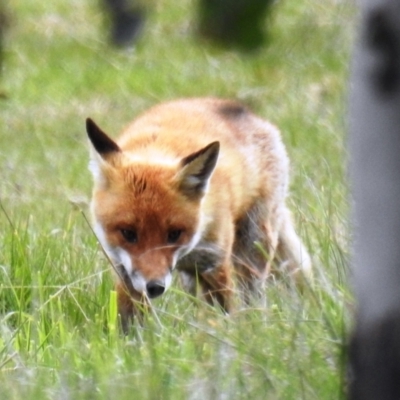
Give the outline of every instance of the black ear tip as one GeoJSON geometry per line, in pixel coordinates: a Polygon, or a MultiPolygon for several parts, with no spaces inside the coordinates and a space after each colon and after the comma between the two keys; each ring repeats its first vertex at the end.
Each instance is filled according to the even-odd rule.
{"type": "Polygon", "coordinates": [[[219,151],[220,147],[220,142],[218,141],[216,141],[214,142],[210,145],[214,147],[216,151],[219,151]]]}
{"type": "Polygon", "coordinates": [[[208,150],[210,150],[210,154],[211,154],[216,157],[219,155],[220,147],[220,142],[218,141],[216,141],[211,143],[205,148],[208,150]]]}
{"type": "Polygon", "coordinates": [[[214,154],[219,152],[220,148],[220,143],[219,141],[215,141],[210,143],[207,146],[201,150],[200,153],[204,153],[209,152],[210,154],[214,154]]]}
{"type": "Polygon", "coordinates": [[[104,155],[114,152],[119,152],[120,150],[119,146],[104,132],[101,130],[91,118],[86,118],[86,130],[89,138],[97,152],[104,155]]]}
{"type": "Polygon", "coordinates": [[[96,126],[96,125],[92,119],[88,117],[87,119],[86,117],[86,130],[88,131],[94,127],[96,126]]]}

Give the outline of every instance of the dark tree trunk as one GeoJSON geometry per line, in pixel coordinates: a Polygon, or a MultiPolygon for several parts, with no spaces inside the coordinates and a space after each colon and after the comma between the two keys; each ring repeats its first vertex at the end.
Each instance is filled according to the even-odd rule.
{"type": "Polygon", "coordinates": [[[362,25],[358,44],[355,51],[351,83],[350,124],[350,166],[353,202],[354,237],[353,276],[357,302],[356,324],[350,346],[350,381],[349,398],[353,400],[400,399],[400,0],[369,0],[361,3],[362,25]]]}

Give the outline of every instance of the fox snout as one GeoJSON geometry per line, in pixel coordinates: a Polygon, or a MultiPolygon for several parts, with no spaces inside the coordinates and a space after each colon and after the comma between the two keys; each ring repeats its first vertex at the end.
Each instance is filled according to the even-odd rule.
{"type": "Polygon", "coordinates": [[[128,276],[132,285],[135,290],[140,293],[145,294],[151,299],[158,297],[165,293],[171,284],[172,278],[171,271],[167,272],[165,276],[161,277],[146,279],[140,272],[136,270],[129,274],[128,276]]]}

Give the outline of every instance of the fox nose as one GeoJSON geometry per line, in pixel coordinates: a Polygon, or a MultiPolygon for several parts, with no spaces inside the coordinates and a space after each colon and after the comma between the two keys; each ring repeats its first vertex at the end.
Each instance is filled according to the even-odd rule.
{"type": "Polygon", "coordinates": [[[158,280],[151,280],[146,284],[146,288],[148,296],[151,298],[155,298],[163,294],[165,290],[165,286],[164,283],[158,280]]]}

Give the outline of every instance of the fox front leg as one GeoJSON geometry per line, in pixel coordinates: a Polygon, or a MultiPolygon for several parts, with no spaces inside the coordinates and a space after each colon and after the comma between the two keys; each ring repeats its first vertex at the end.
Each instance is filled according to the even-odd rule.
{"type": "Polygon", "coordinates": [[[203,296],[209,304],[213,304],[216,302],[220,305],[224,312],[228,313],[232,311],[233,282],[232,279],[232,267],[228,265],[222,265],[211,271],[202,273],[200,276],[200,283],[202,290],[203,296]]]}
{"type": "Polygon", "coordinates": [[[117,300],[118,312],[120,316],[121,329],[124,335],[128,334],[131,326],[133,325],[134,320],[135,316],[141,325],[143,321],[144,312],[147,307],[147,304],[144,297],[141,293],[137,292],[132,288],[128,287],[124,282],[119,282],[116,284],[117,300]]]}

